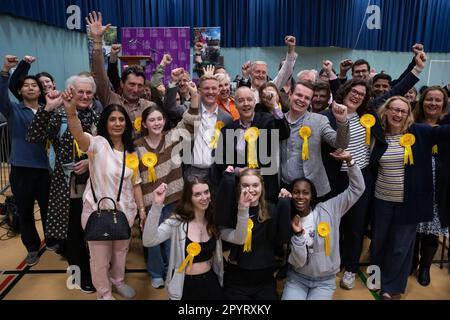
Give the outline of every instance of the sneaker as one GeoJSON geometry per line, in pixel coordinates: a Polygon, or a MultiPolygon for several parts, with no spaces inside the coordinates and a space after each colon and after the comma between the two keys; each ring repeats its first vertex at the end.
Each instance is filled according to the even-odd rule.
{"type": "Polygon", "coordinates": [[[128,299],[132,299],[136,294],[136,291],[130,286],[126,284],[124,284],[120,286],[113,286],[113,291],[117,293],[124,298],[128,299]]]}
{"type": "Polygon", "coordinates": [[[151,284],[153,288],[158,289],[163,288],[164,286],[164,282],[162,278],[152,278],[151,280],[151,284]]]}
{"type": "Polygon", "coordinates": [[[400,300],[401,298],[401,294],[383,293],[382,292],[381,299],[382,300],[400,300]]]}
{"type": "Polygon", "coordinates": [[[347,290],[350,290],[354,288],[354,286],[356,274],[348,271],[345,271],[342,278],[341,279],[340,283],[340,287],[347,290]]]}
{"type": "Polygon", "coordinates": [[[80,289],[83,293],[90,294],[96,292],[96,291],[95,287],[91,284],[85,285],[82,284],[80,287],[80,289]]]}
{"type": "Polygon", "coordinates": [[[32,251],[28,253],[26,259],[25,259],[28,266],[32,266],[37,264],[39,261],[39,252],[37,251],[32,251]]]}
{"type": "Polygon", "coordinates": [[[59,244],[57,244],[50,246],[46,246],[46,250],[48,250],[52,252],[57,253],[60,248],[59,244]]]}
{"type": "Polygon", "coordinates": [[[117,300],[112,296],[109,298],[101,297],[97,297],[97,300],[117,300]]]}

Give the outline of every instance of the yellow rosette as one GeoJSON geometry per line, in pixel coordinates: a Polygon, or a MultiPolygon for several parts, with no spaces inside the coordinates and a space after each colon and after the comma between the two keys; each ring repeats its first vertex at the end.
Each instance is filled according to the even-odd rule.
{"type": "Polygon", "coordinates": [[[179,273],[183,272],[183,271],[189,262],[189,267],[192,268],[193,261],[195,256],[197,256],[201,251],[201,246],[199,243],[193,242],[187,246],[186,251],[188,255],[184,260],[178,270],[179,273]]]}
{"type": "Polygon", "coordinates": [[[140,117],[136,117],[133,123],[133,124],[135,131],[139,133],[141,130],[142,122],[142,118],[140,117]]]}
{"type": "Polygon", "coordinates": [[[319,235],[320,236],[324,238],[325,238],[325,255],[328,256],[330,255],[330,239],[329,241],[330,228],[327,222],[320,222],[318,226],[317,227],[317,231],[319,235]]]}
{"type": "Polygon", "coordinates": [[[148,167],[148,182],[152,183],[156,182],[156,177],[155,168],[154,168],[157,163],[157,155],[154,153],[150,152],[146,152],[143,156],[141,160],[144,166],[148,167]]]}
{"type": "Polygon", "coordinates": [[[308,139],[311,135],[312,132],[310,127],[308,126],[302,126],[299,131],[299,134],[302,139],[303,139],[302,154],[302,160],[304,161],[309,159],[309,154],[308,139]]]}
{"type": "Polygon", "coordinates": [[[254,226],[254,224],[253,222],[249,217],[248,221],[247,230],[247,234],[246,239],[244,245],[243,252],[250,252],[251,250],[252,234],[252,230],[254,226]]]}
{"type": "Polygon", "coordinates": [[[404,147],[405,148],[404,155],[404,162],[405,166],[409,162],[410,166],[414,164],[413,155],[411,147],[415,142],[415,137],[412,133],[408,133],[403,135],[400,137],[400,145],[404,147]]]}
{"type": "Polygon", "coordinates": [[[211,140],[210,145],[211,149],[216,149],[217,147],[218,141],[220,136],[221,130],[224,126],[224,122],[222,121],[217,121],[214,128],[214,135],[212,139],[211,140]]]}
{"type": "Polygon", "coordinates": [[[82,153],[76,140],[74,138],[73,143],[73,159],[77,158],[76,157],[76,156],[81,159],[82,153]]]}
{"type": "Polygon", "coordinates": [[[246,131],[244,135],[244,139],[246,140],[247,144],[247,164],[248,168],[259,168],[258,163],[256,147],[256,142],[258,138],[260,133],[258,128],[254,127],[249,127],[246,131]]]}
{"type": "Polygon", "coordinates": [[[438,145],[434,145],[432,148],[432,154],[434,155],[438,154],[438,145]]]}
{"type": "Polygon", "coordinates": [[[134,182],[137,176],[137,173],[139,165],[139,160],[138,156],[134,153],[133,153],[126,155],[126,160],[125,158],[126,166],[132,170],[133,170],[133,174],[132,179],[134,182]]]}
{"type": "Polygon", "coordinates": [[[370,137],[371,127],[373,127],[374,126],[376,121],[374,116],[370,114],[365,114],[360,118],[360,122],[361,126],[365,128],[365,141],[367,145],[370,145],[370,137]]]}

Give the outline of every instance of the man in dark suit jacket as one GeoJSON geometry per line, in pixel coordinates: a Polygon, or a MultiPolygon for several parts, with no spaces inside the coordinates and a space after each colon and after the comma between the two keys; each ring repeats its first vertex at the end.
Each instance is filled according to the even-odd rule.
{"type": "Polygon", "coordinates": [[[219,169],[222,173],[228,165],[235,167],[235,172],[239,175],[240,168],[248,167],[248,143],[244,137],[246,131],[251,127],[257,128],[259,132],[259,136],[256,141],[256,149],[258,166],[261,170],[264,180],[266,195],[266,199],[276,202],[279,190],[278,172],[279,160],[279,141],[283,140],[288,138],[290,133],[289,127],[279,106],[274,103],[271,113],[261,112],[255,112],[256,100],[250,88],[244,86],[237,89],[235,98],[236,106],[240,115],[240,119],[222,127],[221,138],[216,154],[216,161],[219,169]],[[278,137],[277,141],[272,141],[276,133],[278,137]]]}

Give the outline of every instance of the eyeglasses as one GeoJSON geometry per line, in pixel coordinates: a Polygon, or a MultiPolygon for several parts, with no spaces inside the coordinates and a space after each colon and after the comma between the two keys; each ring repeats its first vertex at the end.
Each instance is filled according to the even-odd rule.
{"type": "Polygon", "coordinates": [[[353,88],[350,91],[351,94],[355,96],[357,96],[361,98],[365,98],[366,94],[366,93],[359,92],[359,91],[353,88]]]}
{"type": "Polygon", "coordinates": [[[399,114],[403,116],[404,115],[408,115],[409,113],[409,111],[398,108],[396,108],[388,107],[388,109],[392,111],[394,113],[399,114]]]}
{"type": "Polygon", "coordinates": [[[93,96],[93,92],[91,91],[85,91],[82,90],[75,92],[75,95],[79,97],[83,97],[85,94],[88,98],[89,97],[93,96]]]}

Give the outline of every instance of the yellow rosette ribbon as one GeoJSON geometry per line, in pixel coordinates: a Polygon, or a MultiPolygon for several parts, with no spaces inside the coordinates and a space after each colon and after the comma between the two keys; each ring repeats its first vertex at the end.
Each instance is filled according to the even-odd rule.
{"type": "Polygon", "coordinates": [[[248,168],[257,168],[259,167],[258,163],[256,147],[256,142],[258,138],[260,133],[258,128],[254,127],[249,127],[246,131],[244,135],[244,139],[246,140],[247,144],[247,164],[248,168]]]}
{"type": "Polygon", "coordinates": [[[244,245],[243,252],[249,252],[251,251],[252,235],[252,230],[254,226],[254,224],[253,222],[249,217],[247,227],[247,232],[246,239],[244,245]]]}
{"type": "Polygon", "coordinates": [[[371,127],[373,127],[374,126],[376,121],[374,116],[370,114],[365,114],[360,118],[360,122],[361,126],[365,128],[365,141],[367,145],[370,145],[370,137],[371,127]]]}
{"type": "Polygon", "coordinates": [[[309,159],[309,154],[308,139],[311,135],[312,132],[310,127],[308,126],[302,126],[299,131],[299,134],[302,139],[303,139],[302,154],[302,160],[304,161],[309,159]]]}
{"type": "Polygon", "coordinates": [[[137,176],[139,164],[139,160],[138,156],[134,153],[132,153],[127,155],[125,160],[126,166],[132,170],[133,170],[133,174],[132,179],[134,182],[137,176]]]}
{"type": "Polygon", "coordinates": [[[81,159],[82,153],[76,140],[74,138],[73,143],[73,159],[77,158],[76,157],[76,156],[81,159]]]}
{"type": "Polygon", "coordinates": [[[434,145],[432,148],[432,154],[434,155],[438,154],[438,145],[434,145]]]}
{"type": "Polygon", "coordinates": [[[211,140],[210,145],[211,149],[216,149],[217,147],[218,141],[220,136],[221,130],[224,126],[224,122],[222,121],[217,121],[214,128],[214,135],[212,139],[211,140]]]}
{"type": "Polygon", "coordinates": [[[201,251],[201,246],[199,243],[193,242],[187,246],[186,251],[188,255],[184,260],[178,270],[180,273],[185,269],[188,263],[189,263],[189,267],[192,268],[193,261],[195,256],[197,256],[201,251]]]}
{"type": "Polygon", "coordinates": [[[325,255],[328,256],[330,255],[330,239],[329,241],[330,228],[327,222],[320,222],[318,226],[317,227],[317,231],[319,235],[320,236],[324,238],[325,238],[325,255]]]}
{"type": "Polygon", "coordinates": [[[154,168],[157,163],[157,155],[154,153],[150,152],[146,152],[143,156],[141,160],[144,166],[148,167],[148,182],[152,183],[156,182],[156,175],[155,168],[154,168]]]}
{"type": "Polygon", "coordinates": [[[414,164],[413,155],[411,147],[415,142],[415,137],[412,133],[408,133],[403,135],[400,137],[400,145],[404,147],[405,148],[404,155],[404,162],[405,166],[409,162],[410,166],[414,164]]]}
{"type": "Polygon", "coordinates": [[[142,118],[140,117],[136,117],[133,123],[133,124],[135,131],[139,133],[141,130],[142,122],[142,118]]]}

